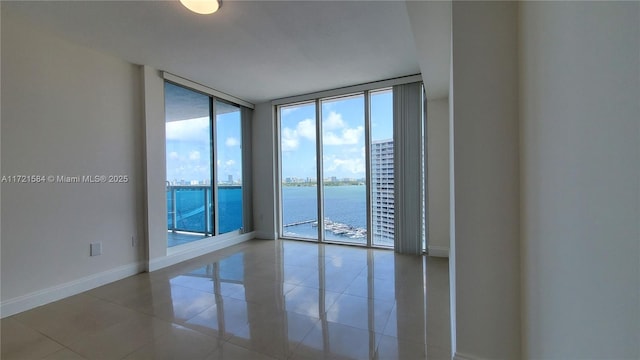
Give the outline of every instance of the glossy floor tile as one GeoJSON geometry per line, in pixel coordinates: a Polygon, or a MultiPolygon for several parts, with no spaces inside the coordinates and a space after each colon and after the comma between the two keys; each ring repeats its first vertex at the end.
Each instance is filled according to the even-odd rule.
{"type": "Polygon", "coordinates": [[[305,242],[253,240],[151,273],[144,273],[1,320],[2,359],[338,359],[450,359],[450,327],[448,263],[446,259],[399,255],[387,250],[368,249],[350,246],[326,245],[305,242]]]}

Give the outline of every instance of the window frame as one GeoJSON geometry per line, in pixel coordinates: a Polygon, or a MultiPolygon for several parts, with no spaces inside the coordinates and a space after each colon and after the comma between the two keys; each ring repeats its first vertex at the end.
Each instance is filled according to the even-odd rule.
{"type": "MultiPolygon", "coordinates": [[[[220,233],[219,212],[218,180],[219,171],[217,168],[217,119],[216,102],[222,102],[237,107],[240,112],[240,128],[241,138],[244,138],[244,134],[246,130],[242,118],[242,108],[245,107],[253,110],[256,107],[252,104],[243,100],[207,87],[202,85],[166,72],[161,72],[161,76],[163,80],[163,90],[166,84],[171,84],[208,97],[209,107],[210,144],[211,182],[208,189],[211,194],[212,209],[209,214],[208,208],[208,204],[205,203],[205,217],[204,232],[193,232],[204,236],[200,239],[194,240],[187,243],[170,246],[167,241],[166,246],[167,252],[170,253],[184,246],[188,246],[193,243],[199,243],[203,241],[208,241],[221,235],[231,234],[235,234],[239,235],[245,233],[245,223],[244,212],[249,211],[245,207],[243,199],[242,204],[242,227],[228,232],[220,233]],[[209,231],[209,222],[213,231],[209,231]]],[[[244,152],[241,151],[241,162],[240,166],[244,177],[244,172],[245,162],[250,161],[245,156],[244,152]]],[[[242,199],[246,196],[245,192],[250,190],[245,186],[252,186],[243,182],[242,187],[242,199]]],[[[164,101],[166,102],[166,93],[163,92],[164,101]]],[[[166,150],[166,133],[165,135],[165,152],[166,150]]],[[[167,164],[165,158],[165,174],[167,164]]],[[[171,231],[167,225],[167,232],[171,231]]],[[[183,231],[176,228],[174,231],[183,231]]],[[[165,179],[168,183],[169,179],[165,179]]]]}
{"type": "Polygon", "coordinates": [[[420,74],[404,77],[375,82],[291,97],[274,100],[272,104],[275,114],[275,130],[276,160],[275,168],[276,186],[276,210],[278,238],[283,239],[301,240],[322,243],[342,244],[372,248],[381,248],[390,249],[394,246],[375,245],[373,241],[373,213],[371,188],[372,190],[371,161],[371,94],[403,84],[422,81],[420,74]],[[322,101],[363,95],[364,99],[365,154],[366,220],[367,235],[365,244],[327,240],[324,235],[324,222],[319,220],[324,218],[323,170],[322,117],[322,101]],[[305,104],[315,103],[316,141],[316,155],[318,223],[318,235],[316,239],[288,236],[284,236],[283,211],[283,200],[282,147],[281,143],[282,129],[282,123],[281,112],[282,108],[305,104]]]}

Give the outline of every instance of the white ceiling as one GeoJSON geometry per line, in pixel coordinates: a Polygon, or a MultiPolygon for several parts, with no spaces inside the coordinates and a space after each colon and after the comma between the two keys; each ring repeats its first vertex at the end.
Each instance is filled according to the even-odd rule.
{"type": "Polygon", "coordinates": [[[181,76],[254,103],[295,95],[414,74],[421,72],[405,1],[225,1],[219,12],[210,16],[197,15],[188,11],[178,1],[2,1],[3,15],[23,17],[34,24],[70,40],[114,55],[136,64],[143,64],[181,76]]]}

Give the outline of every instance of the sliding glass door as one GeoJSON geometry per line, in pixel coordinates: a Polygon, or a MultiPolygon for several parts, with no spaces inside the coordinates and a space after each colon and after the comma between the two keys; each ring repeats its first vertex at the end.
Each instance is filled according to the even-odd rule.
{"type": "Polygon", "coordinates": [[[167,189],[167,213],[168,227],[174,236],[169,236],[168,246],[173,246],[199,239],[214,233],[211,208],[212,188],[212,162],[210,108],[210,100],[208,96],[167,82],[165,88],[166,150],[167,189]]]}
{"type": "Polygon", "coordinates": [[[219,100],[212,96],[166,81],[165,86],[166,155],[166,191],[167,199],[168,247],[180,245],[212,236],[243,229],[242,117],[240,106],[219,100]]]}

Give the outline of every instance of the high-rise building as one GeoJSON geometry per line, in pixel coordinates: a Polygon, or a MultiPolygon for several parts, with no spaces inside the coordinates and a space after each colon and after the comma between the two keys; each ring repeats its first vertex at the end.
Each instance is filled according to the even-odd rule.
{"type": "Polygon", "coordinates": [[[371,144],[371,152],[372,202],[372,221],[373,241],[380,244],[387,243],[393,246],[394,236],[394,170],[393,147],[393,139],[388,140],[374,141],[371,144]]]}

